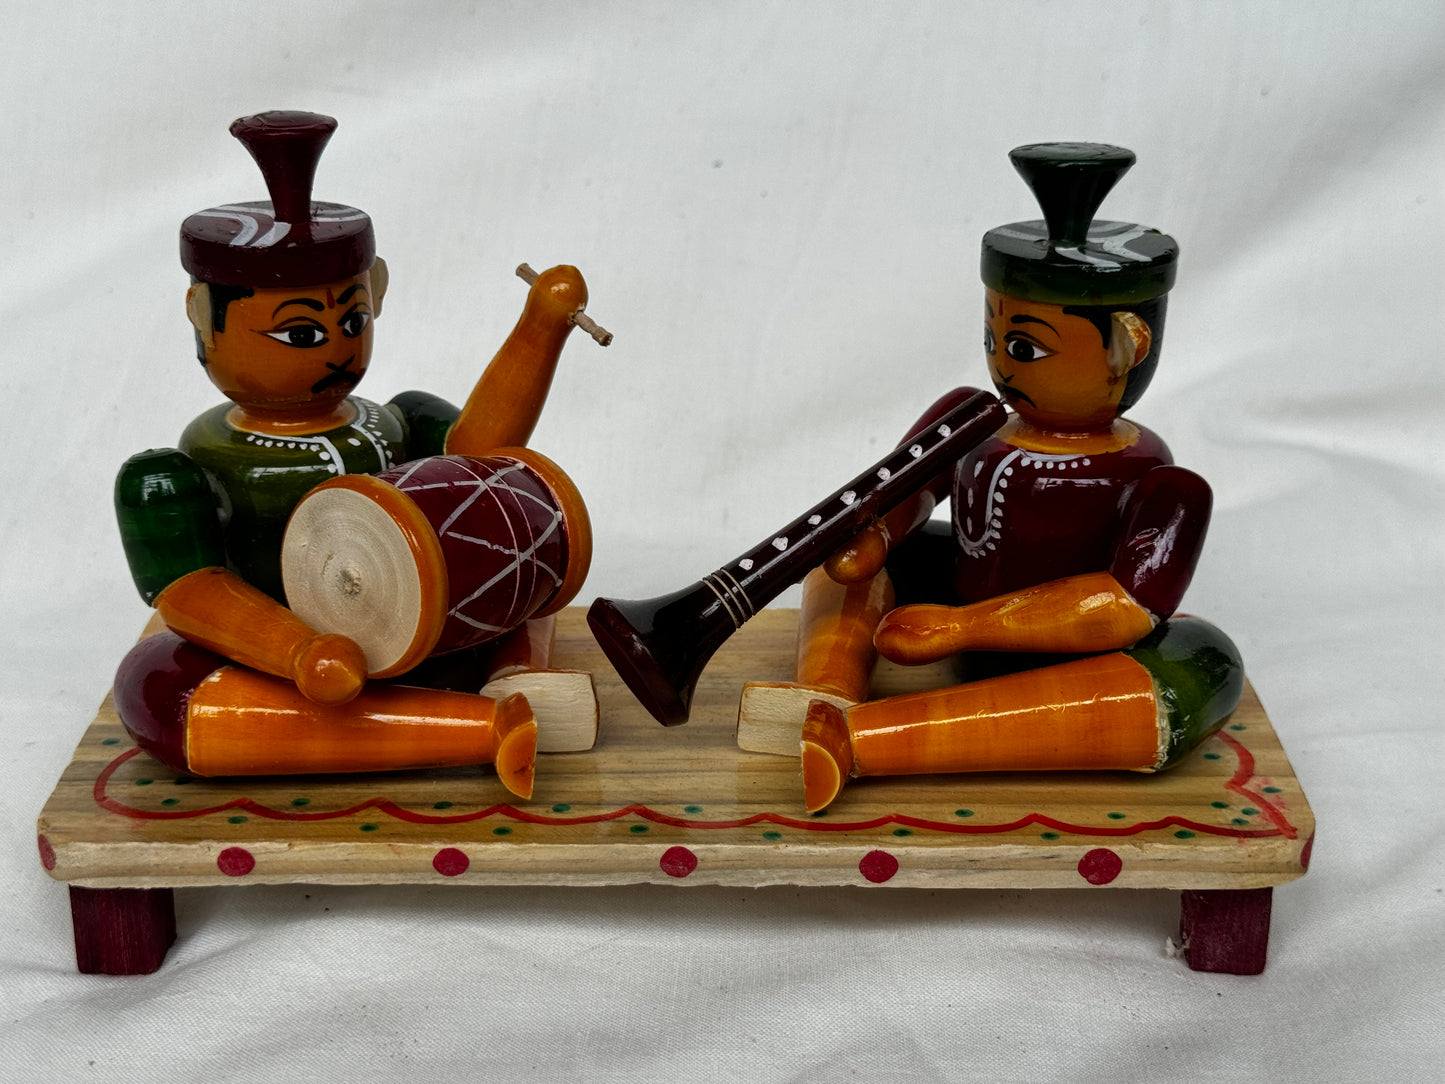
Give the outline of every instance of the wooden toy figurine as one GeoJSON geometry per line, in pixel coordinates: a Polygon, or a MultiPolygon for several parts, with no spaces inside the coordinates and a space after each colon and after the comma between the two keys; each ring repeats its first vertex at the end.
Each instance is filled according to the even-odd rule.
{"type": "MultiPolygon", "coordinates": [[[[963,457],[952,474],[952,545],[941,548],[926,538],[896,546],[895,523],[876,524],[828,562],[828,575],[848,586],[843,599],[878,591],[877,580],[895,569],[952,603],[918,602],[892,610],[873,631],[865,621],[820,626],[828,652],[850,660],[850,675],[874,647],[891,661],[915,665],[959,653],[1004,653],[998,675],[942,690],[847,706],[814,701],[801,737],[806,806],[812,812],[828,806],[849,776],[1000,770],[1117,769],[1151,772],[1171,767],[1228,719],[1243,692],[1243,668],[1232,642],[1206,621],[1174,616],[1200,554],[1212,501],[1202,478],[1173,464],[1168,448],[1156,434],[1120,417],[1144,392],[1157,363],[1178,250],[1173,238],[1139,225],[1093,220],[1094,211],[1135,157],[1123,148],[1089,144],[1042,144],[1016,148],[1010,158],[1038,197],[1045,221],[1013,223],[984,236],[985,352],[994,386],[1015,412],[999,431],[963,457]]],[[[800,677],[856,699],[859,685],[828,681],[839,665],[829,662],[800,677]]]]}
{"type": "Polygon", "coordinates": [[[755,608],[805,574],[796,679],[790,686],[751,686],[743,695],[738,738],[743,747],[777,752],[780,726],[796,751],[800,729],[806,807],[821,811],[852,776],[997,770],[1120,769],[1150,772],[1171,766],[1225,722],[1240,698],[1244,678],[1237,652],[1224,635],[1203,621],[1172,616],[1195,568],[1209,516],[1210,489],[1196,474],[1175,466],[1161,438],[1120,416],[1143,394],[1157,363],[1178,248],[1171,237],[1137,225],[1093,220],[1094,211],[1135,157],[1117,146],[1060,143],[1018,147],[1010,157],[1043,206],[1044,220],[1002,226],[984,236],[985,350],[993,383],[1013,414],[972,388],[958,388],[935,403],[889,458],[783,531],[769,543],[685,591],[645,602],[597,601],[588,617],[599,642],[639,699],[664,723],[685,720],[692,683],[713,651],[755,608]],[[922,665],[960,653],[990,663],[994,676],[929,693],[865,702],[877,652],[897,663],[922,665]],[[936,532],[926,523],[937,502],[952,494],[952,530],[936,532]],[[762,570],[774,573],[766,592],[754,588],[762,570]]]}
{"type": "MultiPolygon", "coordinates": [[[[569,479],[550,461],[524,447],[542,409],[563,344],[573,326],[586,326],[604,346],[611,337],[582,315],[588,289],[575,267],[517,272],[532,283],[523,315],[460,411],[435,395],[408,391],[382,406],[351,395],[370,363],[373,329],[387,289],[387,265],[376,256],[371,220],[357,208],[311,201],[313,174],[336,121],[310,113],[272,112],[239,119],[230,128],[261,167],[271,200],[222,205],[191,215],[181,227],[181,260],[193,280],[185,303],[205,373],[229,400],[192,421],[175,449],[151,450],[128,459],[116,482],[116,511],[134,582],[173,633],[142,642],[119,668],[116,693],[122,720],[140,744],[171,767],[199,775],[348,771],[494,762],[509,789],[529,795],[537,728],[526,697],[494,698],[437,689],[366,686],[367,678],[403,676],[432,655],[501,642],[495,667],[468,655],[472,691],[495,670],[536,672],[547,669],[552,613],[566,605],[584,579],[591,554],[586,509],[569,479]],[[452,495],[449,510],[436,497],[443,487],[452,495]]],[[[587,747],[592,738],[571,736],[560,747],[587,747]]]]}

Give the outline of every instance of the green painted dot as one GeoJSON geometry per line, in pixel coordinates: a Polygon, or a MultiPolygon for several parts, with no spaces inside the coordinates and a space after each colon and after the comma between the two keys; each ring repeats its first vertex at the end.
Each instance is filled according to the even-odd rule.
{"type": "Polygon", "coordinates": [[[161,805],[166,806],[174,806],[180,804],[180,799],[173,797],[162,799],[161,805]]]}
{"type": "Polygon", "coordinates": [[[310,804],[310,798],[299,798],[293,799],[290,804],[294,807],[303,807],[310,804]]]}
{"type": "Polygon", "coordinates": [[[698,805],[688,805],[684,807],[684,812],[691,814],[701,813],[703,811],[703,807],[698,805]]]}
{"type": "Polygon", "coordinates": [[[1197,834],[1192,831],[1184,829],[1175,832],[1174,834],[1176,838],[1184,839],[1193,838],[1197,834]]]}
{"type": "Polygon", "coordinates": [[[453,803],[449,801],[440,801],[433,804],[433,808],[439,810],[445,810],[453,807],[453,803]]]}
{"type": "Polygon", "coordinates": [[[961,818],[973,817],[974,811],[970,809],[958,809],[954,811],[954,815],[961,818]]]}
{"type": "Polygon", "coordinates": [[[1212,808],[1219,809],[1225,809],[1229,808],[1229,804],[1222,801],[1213,801],[1211,804],[1212,808]]]}
{"type": "Polygon", "coordinates": [[[1231,823],[1235,825],[1242,826],[1246,825],[1250,822],[1246,818],[1236,817],[1231,820],[1231,823]]]}
{"type": "Polygon", "coordinates": [[[1258,809],[1251,807],[1246,807],[1241,809],[1241,813],[1246,816],[1256,816],[1260,813],[1258,809]]]}
{"type": "Polygon", "coordinates": [[[512,828],[505,826],[500,826],[492,829],[492,834],[498,836],[504,836],[512,834],[512,828]]]}
{"type": "Polygon", "coordinates": [[[1243,724],[1232,724],[1229,729],[1233,731],[1243,731],[1247,729],[1247,726],[1243,724]]]}
{"type": "Polygon", "coordinates": [[[1040,838],[1047,840],[1055,840],[1060,838],[1059,833],[1055,832],[1044,832],[1040,834],[1040,838]]]}
{"type": "Polygon", "coordinates": [[[782,838],[782,833],[774,830],[770,830],[763,833],[763,838],[771,840],[776,840],[782,838]]]}
{"type": "Polygon", "coordinates": [[[1274,786],[1267,786],[1262,788],[1265,793],[1274,794],[1281,793],[1281,788],[1274,786]]]}
{"type": "Polygon", "coordinates": [[[629,827],[629,831],[635,834],[640,834],[645,833],[649,830],[649,826],[641,824],[634,824],[629,827]]]}
{"type": "Polygon", "coordinates": [[[105,746],[112,746],[120,744],[120,739],[116,738],[107,738],[102,740],[101,744],[105,746]]]}
{"type": "Polygon", "coordinates": [[[896,828],[892,834],[896,837],[905,837],[910,836],[913,834],[911,829],[903,828],[896,828]]]}
{"type": "Polygon", "coordinates": [[[1203,753],[1204,759],[1212,760],[1216,760],[1220,759],[1220,754],[1216,753],[1203,753]]]}
{"type": "Polygon", "coordinates": [[[374,823],[364,823],[359,826],[360,831],[367,832],[373,832],[378,830],[379,825],[374,823]]]}
{"type": "Polygon", "coordinates": [[[242,815],[228,817],[228,822],[232,824],[241,824],[247,822],[249,818],[242,815]]]}
{"type": "Polygon", "coordinates": [[[1126,814],[1122,812],[1107,812],[1107,818],[1115,820],[1121,820],[1126,818],[1126,814]]]}
{"type": "Polygon", "coordinates": [[[146,786],[152,784],[153,780],[150,778],[139,778],[135,780],[135,786],[146,786]]]}
{"type": "Polygon", "coordinates": [[[566,803],[556,803],[551,808],[552,811],[558,813],[564,813],[570,811],[572,807],[566,803]]]}

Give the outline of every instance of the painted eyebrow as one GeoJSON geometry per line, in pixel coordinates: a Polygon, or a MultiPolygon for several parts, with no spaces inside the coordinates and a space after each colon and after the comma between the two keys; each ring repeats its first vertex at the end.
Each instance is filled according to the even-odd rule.
{"type": "Polygon", "coordinates": [[[311,298],[302,297],[288,300],[279,304],[273,312],[273,317],[278,314],[283,309],[291,305],[301,305],[312,309],[319,312],[324,311],[325,307],[322,302],[311,298]]]}
{"type": "Polygon", "coordinates": [[[986,307],[987,315],[991,318],[995,316],[994,311],[990,303],[986,301],[986,307]]]}
{"type": "Polygon", "coordinates": [[[1056,329],[1046,321],[1036,317],[1024,314],[1012,316],[1010,322],[1014,324],[1035,323],[1040,324],[1057,334],[1056,329]]]}
{"type": "Polygon", "coordinates": [[[366,288],[360,283],[355,283],[340,294],[336,300],[337,305],[343,304],[359,291],[364,293],[366,288]]]}

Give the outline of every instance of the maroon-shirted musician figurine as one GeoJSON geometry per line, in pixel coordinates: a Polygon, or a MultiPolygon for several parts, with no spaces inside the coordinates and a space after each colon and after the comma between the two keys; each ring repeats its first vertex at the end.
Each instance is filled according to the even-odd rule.
{"type": "MultiPolygon", "coordinates": [[[[1198,475],[1176,466],[1160,437],[1120,416],[1140,397],[1156,367],[1177,254],[1173,238],[1138,225],[1093,220],[1094,211],[1135,156],[1121,148],[1091,144],[1039,144],[1016,149],[1010,156],[1039,199],[1045,219],[990,230],[983,242],[987,360],[994,385],[1014,412],[1006,416],[967,388],[940,399],[898,448],[920,473],[908,494],[875,495],[894,481],[888,460],[852,492],[857,503],[875,502],[859,533],[806,578],[795,684],[749,687],[742,702],[741,741],[754,711],[776,723],[780,701],[802,737],[805,803],[814,812],[834,801],[849,776],[998,770],[1121,769],[1150,772],[1173,765],[1226,720],[1242,694],[1243,668],[1228,637],[1201,620],[1173,616],[1196,565],[1210,513],[1210,489],[1198,475]],[[994,670],[1015,671],[932,692],[866,702],[875,653],[914,665],[961,653],[1013,653],[994,670]],[[923,527],[937,501],[952,494],[952,530],[945,534],[923,527]],[[936,444],[935,427],[958,431],[960,411],[975,418],[966,443],[936,444]]],[[[664,721],[681,721],[661,688],[696,672],[679,663],[682,595],[645,603],[597,602],[593,630],[635,692],[664,721]]],[[[694,591],[703,661],[732,629],[710,617],[716,607],[694,591]]],[[[815,513],[813,551],[849,539],[835,521],[815,513]]],[[[723,593],[744,615],[768,599],[744,583],[723,593]]],[[[812,567],[799,559],[769,583],[772,595],[812,567]]]]}
{"type": "Polygon", "coordinates": [[[504,783],[529,795],[537,727],[525,696],[504,700],[474,695],[491,672],[540,671],[548,666],[550,619],[580,589],[591,556],[586,508],[565,473],[525,445],[544,404],[561,349],[573,325],[588,327],[605,346],[606,334],[583,316],[587,287],[575,267],[518,272],[533,283],[521,318],[460,411],[435,396],[410,391],[382,406],[351,395],[370,361],[373,327],[388,285],[367,214],[352,207],[311,201],[312,176],[336,121],[316,114],[274,111],[236,120],[231,129],[262,169],[272,199],[213,207],[186,218],[181,230],[181,261],[193,278],[186,302],[205,372],[229,400],[191,422],[176,449],[151,450],[127,460],[115,484],[117,515],[136,586],[173,631],[140,644],[120,667],[115,691],[122,718],[139,743],[172,767],[200,775],[347,771],[496,762],[504,783]],[[475,658],[469,693],[362,685],[411,672],[428,657],[485,643],[500,644],[490,668],[475,658]]]}

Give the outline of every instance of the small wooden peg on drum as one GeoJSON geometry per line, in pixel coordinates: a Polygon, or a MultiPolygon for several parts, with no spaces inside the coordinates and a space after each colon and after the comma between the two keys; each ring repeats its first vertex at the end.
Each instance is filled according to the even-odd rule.
{"type": "MultiPolygon", "coordinates": [[[[589,335],[600,345],[604,347],[609,346],[613,339],[612,333],[599,325],[583,312],[578,312],[572,318],[572,324],[589,335]]],[[[539,274],[528,264],[524,262],[517,267],[516,275],[529,285],[535,283],[539,274]]]]}

